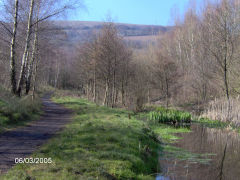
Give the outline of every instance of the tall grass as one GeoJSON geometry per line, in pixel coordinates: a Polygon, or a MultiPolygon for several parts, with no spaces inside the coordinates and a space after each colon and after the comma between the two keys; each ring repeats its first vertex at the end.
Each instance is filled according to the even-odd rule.
{"type": "Polygon", "coordinates": [[[231,98],[230,101],[230,107],[226,98],[216,99],[210,102],[209,104],[202,114],[201,117],[205,117],[210,119],[219,121],[224,122],[230,122],[235,125],[235,126],[240,127],[240,100],[239,96],[236,98],[231,98]]]}
{"type": "Polygon", "coordinates": [[[190,113],[177,110],[170,109],[166,109],[162,107],[158,108],[156,108],[156,110],[149,113],[149,120],[154,122],[157,123],[174,123],[172,124],[179,123],[190,123],[192,118],[192,117],[190,113]]]}
{"type": "Polygon", "coordinates": [[[41,103],[39,98],[37,97],[33,102],[30,96],[27,96],[20,98],[14,96],[6,90],[2,88],[0,88],[0,126],[1,128],[9,126],[21,125],[25,122],[37,117],[41,111],[41,103]]]}

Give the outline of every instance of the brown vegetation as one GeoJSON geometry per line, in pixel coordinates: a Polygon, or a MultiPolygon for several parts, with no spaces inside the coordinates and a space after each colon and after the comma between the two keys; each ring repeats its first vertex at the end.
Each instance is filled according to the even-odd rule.
{"type": "MultiPolygon", "coordinates": [[[[48,24],[52,23],[46,19],[72,7],[70,6],[53,7],[52,11],[46,12],[46,8],[50,4],[41,4],[36,0],[26,1],[28,9],[21,9],[23,4],[18,5],[16,0],[14,4],[8,2],[9,7],[14,15],[8,23],[2,22],[2,33],[10,34],[9,38],[1,38],[1,57],[0,62],[1,74],[0,81],[7,88],[11,87],[13,93],[20,96],[25,88],[27,94],[35,88],[35,84],[42,85],[50,85],[57,88],[78,90],[82,94],[95,103],[112,107],[125,107],[139,111],[143,110],[145,104],[160,103],[169,106],[195,107],[199,110],[203,107],[208,108],[207,104],[218,97],[220,102],[227,105],[223,110],[227,112],[226,121],[235,121],[232,114],[233,99],[239,94],[239,73],[240,63],[239,59],[240,37],[240,4],[238,0],[208,1],[199,13],[194,7],[187,10],[182,21],[176,20],[175,27],[164,33],[159,33],[158,38],[151,38],[141,49],[137,49],[135,45],[128,42],[129,38],[123,37],[124,31],[122,24],[106,23],[102,26],[100,31],[93,32],[86,42],[79,42],[78,48],[74,44],[62,45],[62,41],[67,34],[63,30],[59,36],[55,32],[54,41],[50,38],[54,29],[48,30],[48,24]],[[11,76],[8,75],[9,55],[11,51],[11,76]],[[13,30],[9,32],[8,26],[12,26],[13,30]],[[22,62],[18,61],[21,56],[22,62]]],[[[217,109],[211,105],[206,114],[207,116],[217,109]]]]}

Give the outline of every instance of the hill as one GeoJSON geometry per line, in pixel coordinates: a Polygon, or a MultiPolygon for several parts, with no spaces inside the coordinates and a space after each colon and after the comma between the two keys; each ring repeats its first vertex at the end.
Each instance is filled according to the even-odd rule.
{"type": "MultiPolygon", "coordinates": [[[[64,39],[68,41],[68,43],[73,44],[83,42],[89,39],[93,33],[98,32],[103,27],[104,23],[105,22],[100,22],[78,21],[54,21],[51,30],[56,31],[57,31],[58,36],[62,36],[62,38],[64,34],[64,39]]],[[[119,32],[126,40],[126,41],[131,42],[131,45],[136,47],[137,48],[141,48],[145,44],[150,41],[150,42],[154,40],[156,35],[160,33],[164,33],[169,31],[173,28],[171,27],[160,26],[154,25],[140,25],[130,24],[116,23],[116,26],[119,32]]]]}

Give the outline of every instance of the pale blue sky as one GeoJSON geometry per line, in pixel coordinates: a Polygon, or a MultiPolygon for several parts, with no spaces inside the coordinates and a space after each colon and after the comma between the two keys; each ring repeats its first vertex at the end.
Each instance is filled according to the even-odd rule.
{"type": "MultiPolygon", "coordinates": [[[[76,15],[75,15],[70,18],[74,20],[91,21],[101,21],[105,20],[107,15],[110,14],[114,21],[118,22],[136,24],[144,24],[167,25],[171,24],[172,14],[178,14],[182,15],[184,11],[189,5],[189,0],[84,0],[84,4],[86,7],[86,11],[82,11],[76,15]]],[[[196,1],[200,2],[203,0],[198,0],[196,1]]]]}

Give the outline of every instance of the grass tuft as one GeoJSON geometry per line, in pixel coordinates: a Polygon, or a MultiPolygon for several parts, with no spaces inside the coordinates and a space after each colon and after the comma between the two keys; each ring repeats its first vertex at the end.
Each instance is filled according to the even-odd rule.
{"type": "Polygon", "coordinates": [[[9,128],[15,127],[20,125],[24,125],[27,121],[38,118],[41,112],[41,102],[39,98],[38,98],[34,101],[32,101],[31,97],[27,96],[20,98],[13,96],[7,91],[3,89],[0,89],[0,127],[0,131],[3,131],[9,128]]]}
{"type": "Polygon", "coordinates": [[[162,107],[158,107],[160,108],[156,108],[156,110],[149,113],[149,120],[154,123],[174,123],[172,124],[179,123],[190,123],[192,118],[192,117],[190,113],[177,110],[170,109],[166,109],[162,107]]]}

